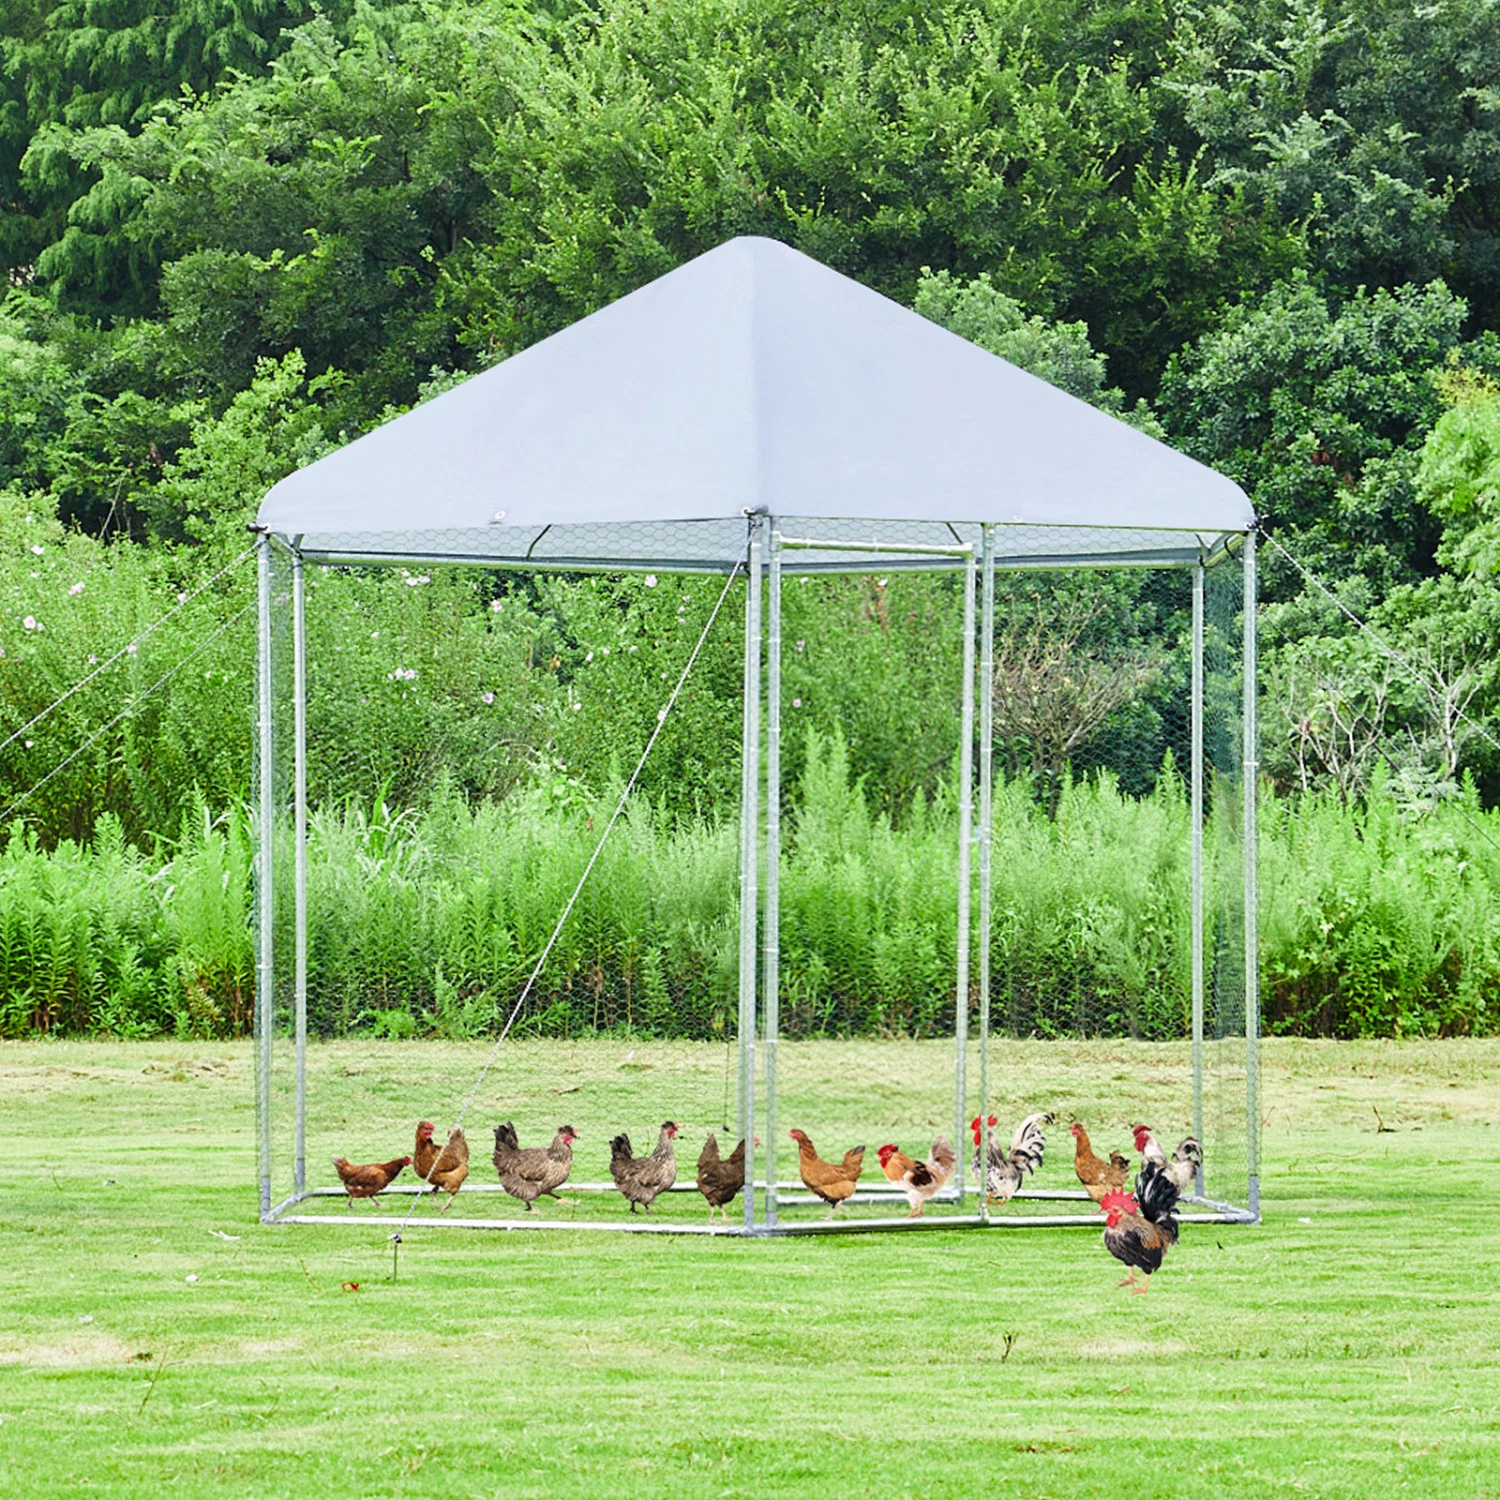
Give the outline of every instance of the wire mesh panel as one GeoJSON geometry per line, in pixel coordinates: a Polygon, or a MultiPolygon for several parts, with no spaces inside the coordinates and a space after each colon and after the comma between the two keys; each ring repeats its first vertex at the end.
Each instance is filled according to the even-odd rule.
{"type": "MultiPolygon", "coordinates": [[[[829,1211],[801,1188],[790,1128],[805,1130],[825,1160],[866,1146],[860,1201],[840,1212],[900,1224],[909,1210],[875,1158],[887,1141],[920,1158],[944,1135],[960,1166],[923,1215],[936,1223],[977,1214],[968,1119],[995,1115],[1000,1135],[1037,1110],[1054,1114],[1045,1166],[1026,1186],[1081,1212],[1066,1124],[1076,1116],[1104,1149],[1129,1150],[1129,1126],[1147,1122],[1169,1150],[1190,1132],[1204,1141],[1203,1199],[1244,1211],[1254,1164],[1245,956],[1243,573],[1221,538],[1096,528],[799,522],[794,518],[631,527],[622,574],[620,528],[560,527],[503,548],[472,533],[308,538],[269,545],[262,834],[269,1009],[261,1010],[263,1204],[339,1189],[330,1158],[401,1155],[419,1117],[444,1128],[464,1108],[472,1174],[448,1221],[514,1221],[490,1161],[493,1128],[514,1115],[523,1146],[544,1145],[563,1122],[579,1129],[573,1184],[609,1184],[609,1139],[624,1129],[640,1155],[672,1119],[682,1187],[709,1128],[727,1153],[747,1124],[777,1123],[756,1158],[755,1226],[805,1229],[829,1211]],[[748,878],[772,889],[778,921],[748,950],[777,975],[745,1032],[745,850],[733,752],[748,662],[760,663],[769,637],[755,625],[746,653],[746,532],[778,539],[785,586],[773,615],[778,684],[775,758],[776,881],[752,862],[748,878]],[[979,734],[965,714],[965,573],[983,547],[995,560],[992,664],[968,679],[993,712],[994,799],[989,838],[990,918],[960,916],[963,761],[979,734]],[[299,1030],[313,1038],[359,1032],[390,1048],[390,1071],[358,1082],[366,1139],[304,1088],[299,1030]],[[1049,1059],[1067,1055],[1129,1079],[1136,1119],[1104,1119],[1094,1098],[1060,1095],[1049,1059]],[[504,1067],[487,1074],[500,1035],[556,1056],[556,1083],[515,1089],[504,1067]],[[402,1075],[400,1044],[419,1033],[451,1043],[454,1072],[447,1090],[402,1075]],[[566,747],[602,736],[617,770],[608,786],[581,779],[566,747]],[[572,1077],[569,1044],[578,1037],[610,1039],[608,1076],[572,1077]],[[878,1038],[912,1038],[897,1077],[878,1038]],[[1194,844],[1194,767],[1201,765],[1203,841],[1194,844]],[[299,862],[298,764],[306,783],[304,856],[299,862]],[[584,701],[584,667],[609,693],[584,701]],[[749,1097],[743,1082],[752,1041],[759,1048],[749,1097]],[[1194,965],[1195,902],[1201,906],[1201,963],[1194,965]]],[[[701,1225],[704,1203],[690,1192],[661,1199],[652,1223],[701,1225]]],[[[625,1220],[620,1198],[566,1221],[625,1220]]],[[[770,810],[761,803],[751,848],[764,848],[770,810]]],[[[1036,1214],[1024,1193],[996,1216],[1036,1214]]],[[[771,746],[756,729],[755,784],[771,746]]]]}

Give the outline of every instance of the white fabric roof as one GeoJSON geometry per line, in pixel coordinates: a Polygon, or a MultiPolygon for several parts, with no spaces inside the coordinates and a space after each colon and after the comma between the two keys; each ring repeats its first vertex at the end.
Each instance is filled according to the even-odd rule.
{"type": "MultiPolygon", "coordinates": [[[[1252,524],[1252,506],[1232,481],[790,248],[764,238],[736,238],[279,482],[265,498],[258,520],[312,558],[400,558],[605,567],[726,568],[743,552],[746,512],[764,511],[786,534],[900,546],[974,540],[980,522],[1001,523],[1004,557],[1196,560],[1252,524]]],[[[869,566],[836,548],[787,555],[788,567],[869,566]]]]}

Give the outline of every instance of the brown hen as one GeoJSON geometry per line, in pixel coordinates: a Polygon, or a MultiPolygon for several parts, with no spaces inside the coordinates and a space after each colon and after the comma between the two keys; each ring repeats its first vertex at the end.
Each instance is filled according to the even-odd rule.
{"type": "Polygon", "coordinates": [[[846,1151],[841,1164],[835,1165],[819,1158],[809,1137],[801,1130],[795,1129],[790,1132],[791,1138],[797,1141],[799,1150],[799,1171],[803,1182],[813,1194],[831,1205],[828,1218],[832,1218],[840,1205],[853,1195],[862,1170],[862,1161],[865,1145],[846,1151]]]}
{"type": "Polygon", "coordinates": [[[1092,1151],[1088,1135],[1081,1123],[1075,1121],[1069,1128],[1076,1140],[1075,1159],[1075,1174],[1095,1203],[1100,1202],[1107,1191],[1124,1189],[1128,1178],[1129,1161],[1118,1152],[1112,1152],[1108,1162],[1101,1160],[1092,1151]]]}
{"type": "Polygon", "coordinates": [[[462,1129],[455,1126],[441,1153],[432,1138],[435,1127],[431,1121],[422,1120],[418,1127],[412,1161],[414,1172],[424,1184],[430,1185],[434,1193],[440,1190],[450,1193],[442,1212],[446,1213],[469,1172],[469,1148],[462,1129]]]}
{"type": "Polygon", "coordinates": [[[342,1156],[334,1156],[332,1162],[346,1190],[350,1209],[355,1198],[374,1197],[385,1190],[389,1185],[413,1159],[408,1155],[385,1163],[363,1164],[352,1164],[342,1156]]]}

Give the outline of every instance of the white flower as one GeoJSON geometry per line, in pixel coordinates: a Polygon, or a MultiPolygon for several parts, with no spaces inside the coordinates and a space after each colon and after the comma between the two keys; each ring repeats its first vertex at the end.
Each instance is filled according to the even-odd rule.
{"type": "Polygon", "coordinates": [[[481,695],[482,702],[488,705],[493,704],[495,696],[493,692],[486,692],[481,695]]]}
{"type": "Polygon", "coordinates": [[[40,556],[45,556],[45,548],[41,545],[33,545],[30,549],[33,555],[40,556]]]}
{"type": "Polygon", "coordinates": [[[799,698],[794,698],[792,705],[795,708],[800,709],[802,706],[802,700],[799,698]]]}
{"type": "Polygon", "coordinates": [[[80,581],[70,586],[68,590],[69,596],[76,596],[84,590],[85,586],[84,582],[80,581]]]}
{"type": "Polygon", "coordinates": [[[657,584],[657,577],[653,574],[647,574],[644,579],[644,583],[647,588],[654,588],[657,584]]]}
{"type": "Polygon", "coordinates": [[[95,665],[98,663],[98,659],[96,655],[90,654],[87,660],[89,665],[95,665]]]}
{"type": "Polygon", "coordinates": [[[610,652],[610,648],[606,646],[601,648],[601,654],[607,657],[610,652]]]}
{"type": "Polygon", "coordinates": [[[802,652],[805,648],[805,640],[797,640],[795,643],[795,648],[797,652],[802,652]]]}
{"type": "Polygon", "coordinates": [[[126,646],[126,653],[133,655],[137,653],[137,643],[133,642],[126,646]]]}
{"type": "Polygon", "coordinates": [[[185,592],[178,592],[176,595],[176,601],[180,604],[185,602],[187,596],[185,592]]]}
{"type": "Polygon", "coordinates": [[[877,579],[877,585],[882,588],[886,586],[887,582],[886,578],[882,577],[877,579]]]}
{"type": "Polygon", "coordinates": [[[582,703],[575,703],[573,706],[573,711],[577,712],[581,711],[582,703]]]}
{"type": "Polygon", "coordinates": [[[430,575],[419,575],[417,576],[405,576],[403,582],[409,586],[418,586],[431,582],[430,575]]]}
{"type": "Polygon", "coordinates": [[[34,617],[29,615],[24,618],[23,623],[24,628],[28,630],[36,630],[42,628],[34,617]]]}
{"type": "Polygon", "coordinates": [[[665,722],[667,715],[667,708],[663,708],[658,711],[657,719],[659,723],[665,722]]]}
{"type": "Polygon", "coordinates": [[[629,648],[629,651],[632,655],[638,651],[638,647],[635,645],[631,645],[629,648]]]}
{"type": "Polygon", "coordinates": [[[371,632],[371,640],[378,639],[381,633],[379,630],[371,632]]]}
{"type": "Polygon", "coordinates": [[[586,663],[591,662],[594,658],[594,652],[590,650],[587,654],[585,659],[586,663]]]}
{"type": "Polygon", "coordinates": [[[501,611],[502,607],[502,600],[498,599],[493,599],[490,604],[490,610],[497,613],[501,611]]]}

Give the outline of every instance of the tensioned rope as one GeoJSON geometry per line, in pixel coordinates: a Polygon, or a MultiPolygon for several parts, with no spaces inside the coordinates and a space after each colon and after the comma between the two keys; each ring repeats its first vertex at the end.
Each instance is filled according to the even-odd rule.
{"type": "Polygon", "coordinates": [[[141,703],[255,607],[258,601],[252,600],[222,624],[203,641],[142,692],[134,697],[121,711],[96,731],[73,752],[0,813],[0,824],[93,744],[113,726],[135,711],[141,703]]]}
{"type": "MultiPolygon", "coordinates": [[[[444,1141],[422,1181],[427,1186],[455,1133],[460,1130],[469,1109],[498,1057],[501,1048],[532,990],[618,820],[684,686],[749,552],[748,539],[745,552],[737,559],[664,707],[658,710],[656,724],[581,875],[536,963],[444,1141]]],[[[411,1203],[397,1231],[398,1235],[407,1228],[422,1198],[420,1193],[412,1195],[411,1203]]]]}
{"type": "Polygon", "coordinates": [[[126,655],[131,653],[157,629],[219,580],[234,569],[256,550],[253,544],[191,593],[180,597],[177,604],[107,660],[103,662],[33,718],[0,743],[1,751],[40,722],[95,678],[126,655]]]}
{"type": "MultiPolygon", "coordinates": [[[[1371,626],[1363,620],[1316,575],[1275,538],[1262,532],[1264,539],[1293,566],[1302,577],[1333,603],[1335,607],[1389,659],[1402,669],[1435,701],[1442,702],[1445,696],[1442,690],[1426,679],[1418,667],[1394,648],[1371,626]]],[[[1500,842],[1460,804],[1458,809],[1461,819],[1486,843],[1500,850],[1500,842]]],[[[1500,748],[1500,742],[1488,729],[1455,705],[1455,717],[1467,724],[1494,747],[1500,748]]],[[[1401,771],[1400,764],[1381,742],[1387,737],[1378,731],[1373,733],[1369,742],[1375,751],[1393,771],[1401,771]]],[[[1326,689],[1334,685],[1320,676],[1320,683],[1326,689]]]]}
{"type": "MultiPolygon", "coordinates": [[[[1416,665],[1403,656],[1363,620],[1320,579],[1274,537],[1261,532],[1265,540],[1295,568],[1304,579],[1330,600],[1341,613],[1374,643],[1379,650],[1411,676],[1434,700],[1442,701],[1445,696],[1441,689],[1425,677],[1416,665]]],[[[1495,748],[1500,749],[1500,741],[1484,726],[1455,706],[1455,714],[1495,748]]]]}

